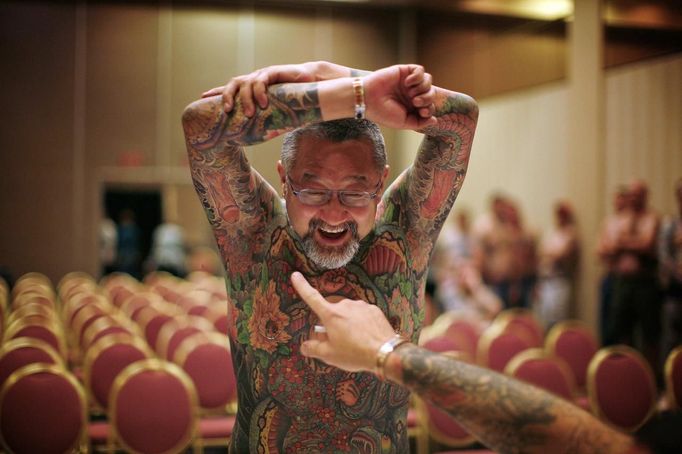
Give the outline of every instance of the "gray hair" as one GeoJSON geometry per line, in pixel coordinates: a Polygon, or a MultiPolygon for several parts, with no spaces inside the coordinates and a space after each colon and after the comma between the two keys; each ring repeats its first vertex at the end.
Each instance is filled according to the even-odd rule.
{"type": "Polygon", "coordinates": [[[302,137],[311,137],[326,140],[337,143],[349,140],[364,140],[371,143],[373,150],[373,160],[377,171],[382,172],[386,164],[387,160],[384,139],[378,126],[367,119],[359,120],[347,118],[316,123],[294,130],[286,135],[283,142],[280,159],[286,172],[290,173],[295,164],[297,148],[302,137]]]}

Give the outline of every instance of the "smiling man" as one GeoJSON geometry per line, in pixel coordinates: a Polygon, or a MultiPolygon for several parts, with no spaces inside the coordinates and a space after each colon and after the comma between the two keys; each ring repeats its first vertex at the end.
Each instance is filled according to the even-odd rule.
{"type": "Polygon", "coordinates": [[[298,270],[329,300],[362,299],[379,307],[401,335],[416,342],[423,319],[423,291],[432,247],[463,183],[478,115],[476,103],[468,96],[432,86],[430,75],[417,65],[397,65],[368,73],[321,61],[298,65],[273,66],[231,79],[226,86],[211,90],[185,110],[183,122],[194,184],[214,231],[225,267],[231,322],[229,334],[239,386],[237,422],[230,446],[232,452],[407,452],[407,391],[370,373],[348,373],[301,355],[299,345],[311,336],[317,319],[291,286],[289,275],[298,270]],[[385,143],[376,124],[391,128],[419,130],[425,137],[413,163],[388,187],[385,143]],[[249,165],[242,147],[260,143],[287,132],[277,167],[283,198],[249,165]]]}

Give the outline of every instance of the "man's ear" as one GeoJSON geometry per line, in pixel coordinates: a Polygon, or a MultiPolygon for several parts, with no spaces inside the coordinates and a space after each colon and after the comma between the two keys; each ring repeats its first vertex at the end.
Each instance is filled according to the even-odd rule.
{"type": "Polygon", "coordinates": [[[276,168],[278,173],[280,177],[280,181],[283,186],[286,182],[286,173],[283,165],[280,159],[279,161],[278,159],[276,168]]]}
{"type": "Polygon", "coordinates": [[[386,164],[383,171],[381,178],[381,185],[380,192],[382,195],[385,189],[386,183],[390,168],[388,164],[386,164]]]}
{"type": "Polygon", "coordinates": [[[281,193],[283,197],[286,197],[288,188],[286,182],[286,172],[282,163],[280,159],[277,163],[277,171],[279,175],[280,179],[281,187],[281,193]]]}

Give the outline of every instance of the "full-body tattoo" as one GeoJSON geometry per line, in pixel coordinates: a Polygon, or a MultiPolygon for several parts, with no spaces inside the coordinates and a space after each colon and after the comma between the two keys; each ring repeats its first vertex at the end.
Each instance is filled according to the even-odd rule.
{"type": "Polygon", "coordinates": [[[428,261],[438,233],[460,189],[466,170],[477,117],[476,103],[465,95],[438,89],[435,105],[438,124],[423,131],[426,137],[413,166],[405,171],[385,192],[377,211],[374,229],[361,240],[359,251],[345,267],[333,270],[321,270],[304,255],[300,238],[288,223],[285,207],[275,190],[250,166],[241,146],[255,144],[323,118],[316,82],[272,85],[268,90],[269,105],[251,117],[245,116],[238,101],[230,113],[224,114],[219,98],[205,98],[187,107],[183,120],[194,185],[214,231],[225,266],[230,318],[229,336],[240,390],[237,421],[230,448],[235,452],[404,452],[408,451],[406,418],[408,395],[406,388],[378,380],[372,373],[348,373],[300,355],[299,343],[309,337],[316,318],[290,285],[289,275],[300,270],[324,296],[362,299],[381,308],[396,330],[416,342],[423,320],[423,293],[428,261]]]}

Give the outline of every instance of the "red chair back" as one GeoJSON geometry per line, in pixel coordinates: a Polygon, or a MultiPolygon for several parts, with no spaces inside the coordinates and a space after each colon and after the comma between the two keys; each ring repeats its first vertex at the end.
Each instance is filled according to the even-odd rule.
{"type": "Polygon", "coordinates": [[[189,377],[176,365],[156,359],[148,359],[131,364],[125,368],[116,380],[110,394],[111,410],[110,416],[112,444],[121,446],[126,451],[137,453],[168,453],[183,452],[191,443],[195,435],[197,416],[195,412],[197,405],[196,393],[189,377]]]}
{"type": "Polygon", "coordinates": [[[673,349],[668,355],[664,368],[665,384],[668,401],[672,409],[682,409],[682,344],[673,349]]]}
{"type": "Polygon", "coordinates": [[[587,371],[589,363],[599,348],[599,345],[594,335],[590,330],[583,322],[576,320],[567,320],[558,323],[551,328],[547,336],[545,346],[548,352],[563,359],[569,366],[573,374],[576,386],[580,390],[584,390],[586,381],[587,371]]]}
{"type": "Polygon", "coordinates": [[[224,411],[236,401],[237,393],[236,379],[233,367],[231,354],[227,337],[218,333],[199,333],[185,339],[176,351],[173,359],[190,377],[197,391],[200,407],[206,411],[220,410],[224,411]]]}
{"type": "Polygon", "coordinates": [[[76,379],[60,366],[52,364],[32,364],[15,371],[7,380],[0,392],[0,438],[5,451],[17,454],[61,454],[74,451],[85,452],[84,438],[86,423],[86,400],[82,389],[76,379]]]}
{"type": "Polygon", "coordinates": [[[510,360],[517,354],[529,348],[534,347],[532,343],[527,337],[523,337],[514,331],[507,331],[503,325],[493,324],[483,332],[480,338],[477,353],[477,361],[484,366],[497,371],[502,372],[510,360]]]}
{"type": "Polygon", "coordinates": [[[542,388],[551,392],[569,401],[573,399],[574,391],[574,383],[572,373],[569,367],[562,359],[550,355],[540,348],[532,348],[515,355],[505,368],[504,373],[511,376],[542,388]]]}
{"type": "Polygon", "coordinates": [[[475,359],[477,346],[481,333],[479,327],[474,323],[463,318],[462,318],[451,321],[445,332],[445,335],[455,340],[456,343],[468,354],[470,358],[475,359]]]}
{"type": "Polygon", "coordinates": [[[544,342],[544,330],[542,326],[530,310],[523,308],[510,308],[502,311],[496,316],[493,323],[501,325],[506,330],[514,330],[520,337],[525,337],[532,347],[541,347],[544,342]]]}
{"type": "Polygon", "coordinates": [[[114,334],[103,338],[93,344],[86,354],[83,364],[83,378],[86,389],[90,396],[92,403],[105,410],[109,407],[108,399],[114,382],[119,373],[129,365],[137,361],[151,357],[152,353],[144,340],[124,334],[114,334]]]}
{"type": "Polygon", "coordinates": [[[654,411],[657,399],[657,392],[653,373],[648,363],[638,351],[624,345],[601,348],[590,362],[588,369],[587,388],[590,405],[593,413],[610,423],[626,431],[635,431],[645,423],[654,411]]]}
{"type": "Polygon", "coordinates": [[[0,348],[0,388],[5,382],[9,376],[17,370],[23,367],[31,364],[42,363],[62,365],[62,359],[56,351],[48,344],[38,339],[34,339],[25,337],[22,337],[6,341],[0,348]]]}

